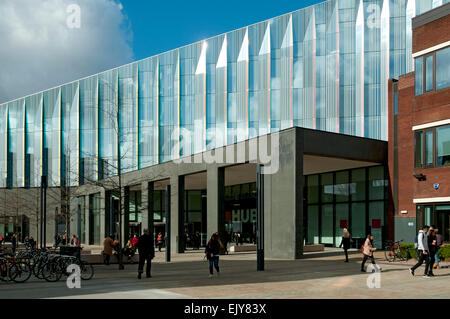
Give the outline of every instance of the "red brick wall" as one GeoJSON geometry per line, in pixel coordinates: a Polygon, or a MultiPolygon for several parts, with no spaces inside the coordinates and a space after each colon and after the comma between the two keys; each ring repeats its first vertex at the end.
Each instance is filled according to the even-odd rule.
{"type": "MultiPolygon", "coordinates": [[[[414,73],[409,73],[399,78],[398,87],[399,94],[398,115],[398,163],[399,167],[398,171],[399,185],[398,195],[399,201],[398,211],[407,210],[409,214],[399,214],[399,217],[416,217],[416,206],[413,202],[413,198],[445,197],[450,195],[450,167],[423,169],[414,169],[414,133],[412,129],[413,126],[446,119],[450,119],[450,88],[434,92],[429,93],[416,97],[414,91],[414,73]],[[426,181],[419,181],[412,175],[421,173],[426,174],[426,181]],[[433,183],[439,183],[440,187],[437,191],[433,187],[433,183]]],[[[389,157],[389,170],[393,173],[393,146],[389,144],[389,152],[392,152],[389,157]]],[[[389,121],[389,141],[393,135],[393,126],[392,121],[389,121]]],[[[392,117],[392,113],[393,105],[390,105],[389,116],[390,120],[392,117]]],[[[392,178],[393,174],[391,174],[391,183],[393,183],[392,178]]]]}
{"type": "Polygon", "coordinates": [[[422,26],[413,30],[413,53],[415,53],[445,42],[450,41],[450,16],[447,16],[422,26]]]}

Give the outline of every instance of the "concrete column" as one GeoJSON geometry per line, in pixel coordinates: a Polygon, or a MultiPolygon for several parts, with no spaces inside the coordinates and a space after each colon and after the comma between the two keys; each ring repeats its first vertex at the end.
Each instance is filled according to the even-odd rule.
{"type": "Polygon", "coordinates": [[[279,167],[278,171],[272,174],[265,175],[264,180],[265,225],[265,256],[271,258],[297,259],[301,257],[303,250],[303,135],[297,131],[297,134],[280,134],[279,147],[279,167]]]}
{"type": "Polygon", "coordinates": [[[90,206],[89,195],[85,195],[87,196],[84,196],[85,204],[85,244],[89,244],[90,231],[90,223],[89,216],[90,206]]]}
{"type": "Polygon", "coordinates": [[[224,229],[224,191],[225,169],[212,164],[207,167],[207,239],[213,233],[218,231],[223,233],[224,229]]]}
{"type": "Polygon", "coordinates": [[[170,197],[171,195],[171,220],[170,225],[171,229],[170,230],[171,234],[170,238],[171,242],[171,254],[175,254],[179,252],[180,239],[179,236],[179,195],[180,197],[179,190],[179,179],[178,174],[170,177],[171,192],[170,197]]]}
{"type": "Polygon", "coordinates": [[[100,242],[106,235],[105,231],[106,227],[105,223],[106,221],[105,217],[105,212],[106,202],[105,204],[106,197],[106,193],[105,189],[102,188],[100,191],[100,242]]]}
{"type": "Polygon", "coordinates": [[[69,225],[70,231],[70,239],[73,233],[74,234],[78,237],[79,237],[79,231],[80,233],[79,227],[79,223],[80,217],[78,213],[78,198],[74,197],[70,198],[70,214],[69,212],[70,220],[70,227],[69,225]]]}
{"type": "Polygon", "coordinates": [[[123,209],[122,214],[123,214],[121,219],[122,221],[121,234],[121,241],[122,248],[128,239],[129,231],[129,186],[126,186],[121,189],[122,195],[122,201],[123,209]]]}
{"type": "Polygon", "coordinates": [[[148,187],[149,183],[148,182],[145,182],[141,183],[141,206],[142,226],[142,230],[147,229],[152,233],[153,229],[149,230],[149,218],[148,214],[149,210],[148,195],[148,187]]]}

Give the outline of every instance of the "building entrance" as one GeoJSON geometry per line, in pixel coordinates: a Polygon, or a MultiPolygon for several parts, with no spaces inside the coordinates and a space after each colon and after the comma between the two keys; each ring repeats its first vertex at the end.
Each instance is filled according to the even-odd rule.
{"type": "Polygon", "coordinates": [[[416,223],[418,227],[417,231],[423,227],[423,225],[432,225],[436,227],[439,231],[443,238],[444,242],[450,242],[450,203],[445,203],[441,204],[433,204],[417,205],[417,223],[416,223]]]}

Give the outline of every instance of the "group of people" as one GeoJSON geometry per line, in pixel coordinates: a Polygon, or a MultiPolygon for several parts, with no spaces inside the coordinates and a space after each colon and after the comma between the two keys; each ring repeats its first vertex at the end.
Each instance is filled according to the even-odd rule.
{"type": "MultiPolygon", "coordinates": [[[[123,254],[128,257],[129,260],[131,260],[135,254],[138,249],[139,255],[138,278],[141,280],[145,262],[147,261],[146,273],[146,277],[149,278],[151,277],[151,259],[153,259],[155,254],[154,247],[154,240],[149,233],[147,229],[144,229],[143,234],[138,238],[136,234],[132,236],[130,235],[126,245],[123,251],[123,254]]],[[[110,263],[110,258],[115,250],[118,253],[120,253],[120,243],[118,239],[113,236],[115,235],[110,235],[104,239],[103,244],[103,250],[104,264],[109,265],[110,263]]]]}
{"type": "Polygon", "coordinates": [[[417,238],[417,247],[419,255],[419,259],[416,265],[409,269],[411,275],[415,276],[415,270],[419,267],[425,262],[425,266],[424,277],[427,278],[434,276],[433,269],[439,269],[439,262],[438,251],[443,243],[443,239],[436,228],[432,224],[432,226],[425,225],[419,232],[417,238]]]}
{"type": "Polygon", "coordinates": [[[70,245],[79,247],[81,245],[80,241],[76,235],[74,233],[71,237],[69,241],[65,233],[61,234],[62,233],[56,233],[55,238],[54,236],[55,242],[55,247],[70,245]]]}
{"type": "MultiPolygon", "coordinates": [[[[428,278],[434,276],[433,269],[439,269],[439,261],[438,250],[443,244],[443,239],[436,228],[433,226],[429,226],[425,225],[419,232],[417,236],[417,248],[419,260],[413,267],[409,269],[411,275],[415,276],[415,270],[425,262],[425,266],[424,277],[428,278]]],[[[376,263],[373,255],[376,250],[373,243],[374,238],[372,234],[369,234],[366,238],[364,244],[361,248],[363,254],[363,258],[360,271],[365,272],[365,264],[369,258],[374,266],[376,263]]],[[[348,262],[348,250],[351,245],[351,237],[349,231],[345,228],[344,228],[341,242],[339,247],[344,248],[345,258],[345,262],[348,262]]],[[[381,271],[380,267],[376,266],[381,271]]]]}
{"type": "MultiPolygon", "coordinates": [[[[366,272],[365,265],[368,259],[370,259],[371,263],[376,267],[378,271],[381,271],[381,268],[377,266],[374,257],[374,253],[376,249],[373,242],[375,237],[371,234],[368,234],[362,247],[361,246],[361,251],[363,255],[363,259],[361,265],[361,272],[366,272]]],[[[349,262],[348,255],[348,250],[351,246],[351,241],[352,241],[350,233],[347,228],[344,228],[343,231],[341,242],[339,247],[344,249],[345,258],[345,262],[349,262]]]]}
{"type": "Polygon", "coordinates": [[[200,248],[201,244],[201,237],[198,231],[193,234],[188,233],[190,232],[185,232],[185,250],[188,246],[198,250],[200,248]]]}
{"type": "Polygon", "coordinates": [[[13,234],[9,234],[5,239],[0,233],[0,248],[4,242],[11,242],[11,248],[13,253],[15,253],[16,250],[19,243],[19,234],[17,233],[11,233],[13,234]]]}
{"type": "MultiPolygon", "coordinates": [[[[159,248],[163,239],[161,232],[157,235],[156,240],[150,235],[148,230],[144,229],[143,234],[138,238],[136,234],[128,240],[124,253],[127,248],[137,250],[139,254],[138,279],[141,279],[144,271],[144,266],[146,262],[145,272],[147,278],[151,278],[151,261],[155,256],[155,240],[159,248]]],[[[214,276],[212,275],[215,267],[218,276],[220,272],[219,263],[219,255],[224,246],[220,239],[219,235],[217,232],[212,235],[205,248],[205,256],[209,263],[209,267],[210,277],[214,276]]],[[[112,256],[114,250],[117,250],[120,244],[118,239],[114,239],[114,235],[110,235],[104,239],[103,248],[104,264],[109,265],[111,256],[112,256]]]]}

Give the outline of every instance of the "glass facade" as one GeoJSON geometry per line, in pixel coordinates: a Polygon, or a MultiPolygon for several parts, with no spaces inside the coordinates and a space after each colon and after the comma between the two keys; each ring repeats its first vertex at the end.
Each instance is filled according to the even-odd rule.
{"type": "Polygon", "coordinates": [[[225,232],[224,234],[228,240],[239,244],[246,243],[250,243],[254,244],[256,239],[256,217],[257,219],[256,183],[245,183],[247,184],[242,184],[227,186],[225,188],[225,232]]]}
{"type": "MultiPolygon", "coordinates": [[[[388,78],[413,71],[411,21],[413,17],[437,6],[434,0],[331,0],[193,44],[21,99],[0,105],[0,187],[32,187],[38,185],[40,175],[48,175],[51,187],[66,183],[78,185],[123,172],[128,172],[261,135],[297,126],[383,140],[387,140],[388,78]]],[[[447,78],[437,75],[436,86],[441,87],[447,78]]],[[[437,63],[447,57],[442,54],[435,58],[437,63]]]]}
{"type": "Polygon", "coordinates": [[[340,245],[343,228],[348,228],[357,245],[371,232],[374,236],[374,243],[376,248],[381,248],[387,233],[386,226],[387,220],[388,181],[384,165],[364,168],[305,176],[306,201],[305,240],[306,244],[321,244],[338,247],[340,245]]]}

